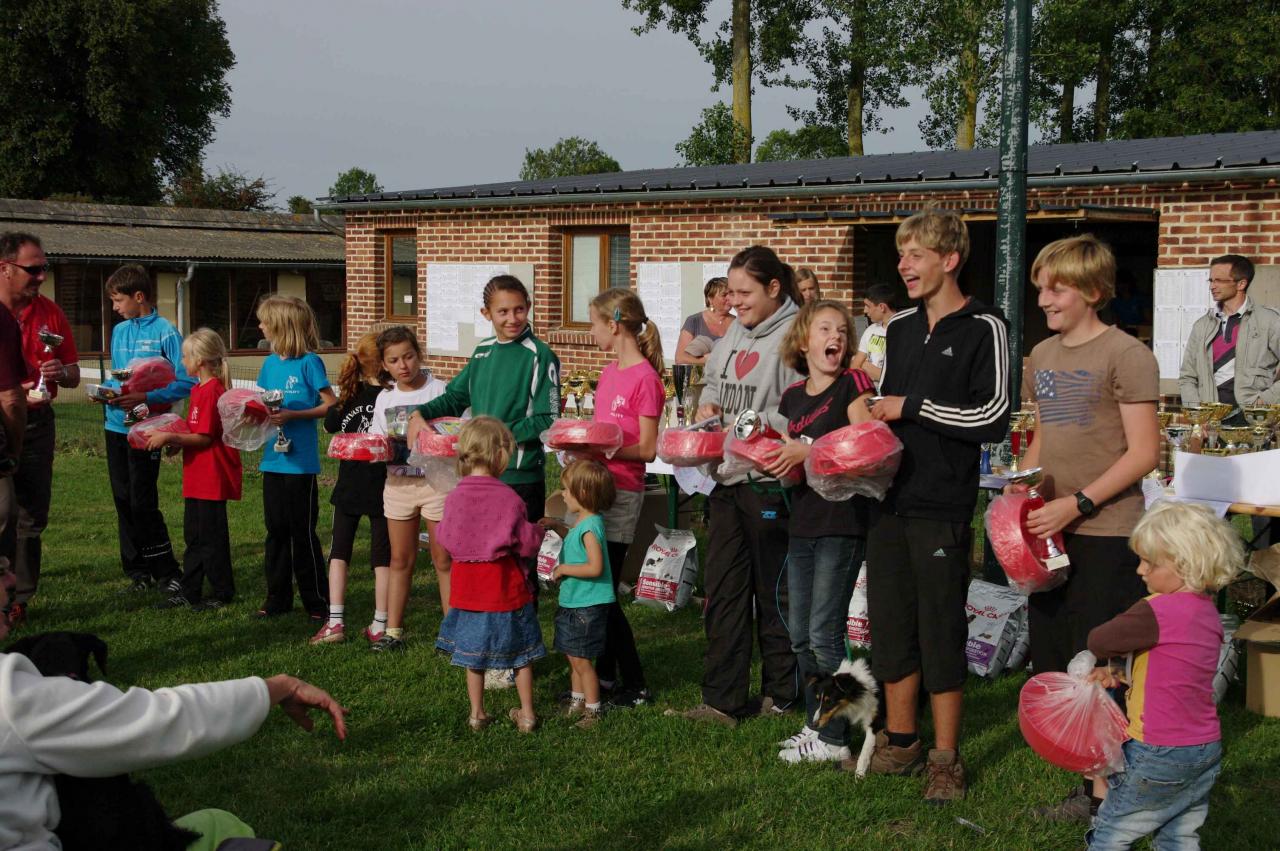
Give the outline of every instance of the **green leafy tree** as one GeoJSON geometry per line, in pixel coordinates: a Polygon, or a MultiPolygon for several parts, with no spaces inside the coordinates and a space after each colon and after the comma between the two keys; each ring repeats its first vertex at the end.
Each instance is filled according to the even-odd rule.
{"type": "Polygon", "coordinates": [[[849,156],[848,144],[844,131],[836,127],[810,125],[800,127],[795,130],[779,129],[768,134],[755,151],[755,160],[760,161],[781,161],[814,159],[849,156]]]}
{"type": "Polygon", "coordinates": [[[202,167],[196,167],[180,177],[166,189],[166,200],[171,206],[239,211],[268,211],[274,209],[272,203],[276,193],[271,191],[269,181],[264,177],[252,178],[232,168],[222,168],[216,175],[205,173],[202,167]]]}
{"type": "Polygon", "coordinates": [[[352,195],[375,194],[383,191],[383,186],[379,183],[375,174],[358,167],[352,167],[339,175],[333,185],[329,189],[329,197],[340,197],[352,195]]]}
{"type": "Polygon", "coordinates": [[[300,195],[289,196],[286,202],[287,208],[291,214],[310,214],[314,212],[314,207],[312,201],[307,197],[300,195]]]}
{"type": "Polygon", "coordinates": [[[216,118],[228,115],[232,99],[225,75],[235,62],[215,0],[5,0],[0,18],[0,196],[39,198],[60,194],[88,195],[98,200],[146,204],[161,200],[164,185],[200,162],[202,152],[213,136],[216,118]]]}
{"type": "MultiPolygon", "coordinates": [[[[917,41],[919,51],[914,58],[914,79],[922,85],[930,113],[918,124],[926,143],[933,148],[971,149],[979,139],[979,109],[997,102],[1003,43],[1003,0],[924,0],[909,36],[917,41]]],[[[982,141],[990,144],[998,119],[998,109],[988,109],[991,120],[986,122],[982,141]]]]}
{"type": "Polygon", "coordinates": [[[573,136],[560,139],[548,149],[526,149],[524,160],[519,176],[521,180],[539,180],[567,176],[615,172],[622,171],[620,164],[600,148],[597,143],[580,137],[573,136]]]}
{"type": "Polygon", "coordinates": [[[735,120],[734,114],[729,106],[722,102],[702,110],[700,122],[692,128],[691,134],[684,140],[675,144],[675,151],[680,155],[683,166],[699,166],[725,164],[743,161],[739,155],[742,150],[750,151],[753,140],[747,130],[735,120]]]}

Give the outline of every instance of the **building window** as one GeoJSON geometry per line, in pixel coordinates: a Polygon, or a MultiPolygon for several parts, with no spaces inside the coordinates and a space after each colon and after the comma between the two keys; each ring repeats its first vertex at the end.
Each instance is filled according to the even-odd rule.
{"type": "Polygon", "coordinates": [[[590,301],[603,290],[615,287],[629,287],[629,233],[626,229],[578,230],[567,232],[564,239],[564,325],[585,325],[590,323],[589,308],[590,301]]]}
{"type": "Polygon", "coordinates": [[[105,293],[105,280],[119,267],[114,265],[82,264],[58,264],[54,267],[55,301],[66,315],[71,326],[76,347],[81,354],[108,352],[111,329],[122,319],[111,309],[109,299],[105,293]]]}
{"type": "Polygon", "coordinates": [[[343,269],[310,269],[305,272],[306,282],[306,300],[316,314],[321,348],[345,348],[345,336],[343,332],[345,275],[343,269]]]}
{"type": "Polygon", "coordinates": [[[387,318],[416,320],[418,313],[418,284],[416,242],[416,235],[411,233],[386,235],[384,250],[386,276],[385,287],[387,318]]]}
{"type": "Polygon", "coordinates": [[[200,268],[191,284],[190,323],[191,328],[207,327],[218,333],[229,350],[256,350],[262,348],[263,336],[258,326],[256,307],[263,297],[276,291],[275,272],[259,268],[237,269],[220,269],[200,268]]]}

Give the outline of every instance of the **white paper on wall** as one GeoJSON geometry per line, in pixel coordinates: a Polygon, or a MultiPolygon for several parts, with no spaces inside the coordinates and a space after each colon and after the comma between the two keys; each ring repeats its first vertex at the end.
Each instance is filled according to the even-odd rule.
{"type": "Polygon", "coordinates": [[[474,264],[428,263],[426,267],[427,281],[427,313],[426,322],[429,348],[434,351],[457,351],[461,343],[460,326],[469,326],[476,339],[492,336],[492,324],[480,313],[484,285],[495,275],[509,273],[509,266],[501,264],[474,264]]]}
{"type": "Polygon", "coordinates": [[[704,285],[706,281],[716,277],[728,277],[729,261],[718,261],[716,262],[706,262],[702,264],[702,278],[704,285]]]}
{"type": "Polygon", "coordinates": [[[1208,271],[1207,267],[1191,268],[1180,267],[1172,269],[1155,269],[1153,285],[1153,350],[1158,360],[1161,379],[1177,379],[1183,354],[1194,322],[1214,306],[1208,283],[1208,271]]]}
{"type": "Polygon", "coordinates": [[[648,318],[656,324],[662,339],[665,359],[674,360],[675,347],[684,318],[681,314],[681,268],[679,263],[637,263],[637,293],[644,304],[648,318]]]}

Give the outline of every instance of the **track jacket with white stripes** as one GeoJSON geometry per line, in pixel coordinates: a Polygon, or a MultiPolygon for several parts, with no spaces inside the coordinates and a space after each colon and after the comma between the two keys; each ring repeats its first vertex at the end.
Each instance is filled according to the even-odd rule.
{"type": "Polygon", "coordinates": [[[905,396],[901,419],[891,425],[904,446],[901,465],[883,507],[904,516],[963,522],[971,520],[978,489],[980,444],[1003,440],[1010,417],[1008,355],[1006,324],[1000,311],[971,298],[963,307],[939,320],[930,334],[924,306],[898,312],[888,323],[886,356],[880,391],[885,396],[905,396]]]}

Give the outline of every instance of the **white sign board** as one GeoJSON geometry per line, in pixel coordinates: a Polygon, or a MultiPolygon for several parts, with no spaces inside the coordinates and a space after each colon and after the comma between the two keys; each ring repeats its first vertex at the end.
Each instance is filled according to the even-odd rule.
{"type": "Polygon", "coordinates": [[[492,335],[492,325],[481,313],[484,287],[493,276],[513,273],[533,292],[533,264],[435,263],[426,263],[426,325],[428,350],[434,354],[470,356],[477,342],[492,335]]]}
{"type": "Polygon", "coordinates": [[[1153,350],[1158,362],[1161,379],[1177,379],[1182,359],[1193,323],[1214,306],[1208,283],[1208,267],[1186,268],[1155,269],[1153,288],[1153,350]]]}

